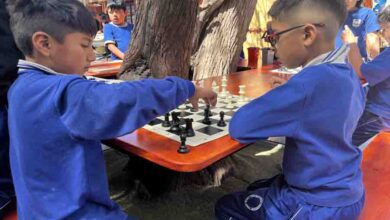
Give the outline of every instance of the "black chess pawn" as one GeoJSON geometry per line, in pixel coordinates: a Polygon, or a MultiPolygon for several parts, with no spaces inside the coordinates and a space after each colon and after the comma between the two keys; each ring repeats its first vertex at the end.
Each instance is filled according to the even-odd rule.
{"type": "Polygon", "coordinates": [[[225,127],[226,126],[226,122],[224,121],[224,117],[225,113],[222,111],[218,114],[220,115],[220,119],[217,124],[217,126],[221,127],[225,127]]]}
{"type": "Polygon", "coordinates": [[[204,111],[204,119],[202,121],[203,124],[210,125],[211,123],[211,121],[209,117],[209,110],[210,112],[209,108],[206,108],[204,111]]]}
{"type": "Polygon", "coordinates": [[[206,105],[206,109],[208,109],[208,113],[209,117],[213,115],[211,110],[210,109],[210,105],[206,105]]]}
{"type": "Polygon", "coordinates": [[[185,120],[186,125],[185,132],[187,137],[194,137],[195,135],[195,133],[193,127],[192,128],[193,119],[188,118],[186,119],[185,120]]]}
{"type": "Polygon", "coordinates": [[[189,148],[186,145],[186,139],[187,137],[185,132],[183,131],[181,132],[180,133],[180,146],[178,150],[178,153],[183,153],[181,154],[187,153],[189,152],[189,148]]]}
{"type": "Polygon", "coordinates": [[[163,124],[162,122],[162,127],[170,127],[171,125],[171,123],[169,119],[170,113],[166,113],[164,119],[163,124]]]}

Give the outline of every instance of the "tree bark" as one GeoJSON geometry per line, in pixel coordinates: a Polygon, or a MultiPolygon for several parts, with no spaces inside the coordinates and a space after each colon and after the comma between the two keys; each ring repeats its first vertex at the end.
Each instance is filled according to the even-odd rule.
{"type": "MultiPolygon", "coordinates": [[[[199,41],[196,36],[194,42],[197,51],[193,56],[194,79],[199,80],[205,78],[227,74],[236,70],[236,64],[238,63],[239,55],[242,49],[242,45],[245,40],[245,38],[249,24],[255,10],[256,0],[209,0],[210,5],[221,6],[217,9],[214,9],[209,18],[202,17],[202,13],[199,13],[196,28],[200,26],[199,41]]],[[[204,2],[203,4],[208,4],[204,2]]]]}
{"type": "Polygon", "coordinates": [[[192,48],[192,43],[198,4],[197,0],[145,0],[140,2],[137,13],[137,17],[135,27],[132,38],[133,40],[128,50],[125,55],[124,61],[119,74],[119,78],[125,80],[135,80],[149,77],[160,78],[170,75],[179,76],[183,78],[188,78],[189,66],[192,48]]]}

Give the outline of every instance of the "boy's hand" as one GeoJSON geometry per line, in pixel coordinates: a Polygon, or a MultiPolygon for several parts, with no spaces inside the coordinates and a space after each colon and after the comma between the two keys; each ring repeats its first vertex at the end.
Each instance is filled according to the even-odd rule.
{"type": "Polygon", "coordinates": [[[346,44],[350,44],[357,43],[358,41],[358,37],[355,36],[351,30],[346,24],[344,27],[344,31],[342,33],[341,37],[344,43],[346,44]]]}
{"type": "Polygon", "coordinates": [[[278,75],[273,75],[271,79],[271,87],[274,88],[275,88],[284,84],[290,79],[292,75],[288,74],[276,74],[278,75]]]}
{"type": "Polygon", "coordinates": [[[198,108],[198,104],[199,98],[202,98],[205,102],[207,104],[213,106],[215,106],[217,102],[217,94],[210,89],[206,88],[203,88],[195,85],[195,91],[194,96],[189,99],[195,111],[196,110],[197,112],[198,108]]]}

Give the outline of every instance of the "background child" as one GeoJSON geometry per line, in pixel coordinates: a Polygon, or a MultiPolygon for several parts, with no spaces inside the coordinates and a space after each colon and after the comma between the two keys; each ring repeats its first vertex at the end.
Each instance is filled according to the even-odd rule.
{"type": "Polygon", "coordinates": [[[222,220],[239,219],[357,219],[364,202],[364,192],[360,167],[361,153],[351,142],[352,134],[363,111],[364,101],[364,93],[358,78],[350,65],[346,63],[347,49],[343,47],[333,51],[335,37],[346,16],[345,0],[276,0],[269,12],[272,19],[265,39],[275,47],[277,56],[284,66],[288,68],[305,67],[284,84],[274,89],[239,109],[233,116],[229,129],[232,137],[243,143],[250,143],[273,136],[287,136],[283,162],[283,174],[267,180],[260,180],[250,185],[247,191],[227,195],[218,201],[215,208],[217,218],[222,220]]]}
{"type": "Polygon", "coordinates": [[[110,199],[103,155],[100,140],[113,138],[131,132],[147,123],[157,116],[164,114],[189,98],[196,108],[198,98],[203,98],[213,106],[216,102],[216,94],[207,89],[196,87],[189,81],[174,77],[169,77],[163,80],[149,80],[109,84],[84,79],[81,75],[88,69],[89,64],[95,57],[91,46],[96,27],[93,17],[78,0],[38,0],[20,0],[11,2],[11,26],[17,45],[27,58],[19,62],[19,75],[9,92],[9,123],[11,143],[10,152],[11,166],[17,197],[18,219],[126,219],[127,215],[110,199]]]}
{"type": "MultiPolygon", "coordinates": [[[[358,146],[362,144],[381,131],[390,131],[390,48],[385,49],[382,53],[371,62],[365,63],[362,62],[362,57],[359,51],[358,44],[359,40],[347,26],[346,26],[342,36],[345,43],[350,45],[350,51],[349,55],[350,61],[359,77],[369,83],[369,90],[367,96],[365,111],[360,119],[356,130],[353,135],[353,143],[358,146]]],[[[378,19],[382,29],[381,31],[382,35],[387,42],[390,42],[390,7],[388,6],[380,14],[378,19]]]]}
{"type": "Polygon", "coordinates": [[[125,4],[120,0],[113,0],[108,2],[107,6],[108,10],[108,14],[111,21],[110,23],[104,25],[103,29],[104,35],[105,44],[111,52],[111,57],[113,61],[119,59],[123,60],[125,53],[131,41],[131,36],[133,28],[132,24],[127,23],[126,18],[127,13],[125,4]]]}
{"type": "Polygon", "coordinates": [[[344,24],[339,31],[336,38],[336,48],[341,46],[343,43],[341,36],[344,26],[346,25],[352,30],[355,35],[359,37],[358,45],[359,47],[360,53],[365,60],[371,59],[375,57],[379,54],[379,39],[376,32],[380,31],[380,27],[377,21],[377,17],[373,10],[369,8],[361,7],[363,0],[345,0],[346,5],[348,12],[348,14],[344,24]]]}

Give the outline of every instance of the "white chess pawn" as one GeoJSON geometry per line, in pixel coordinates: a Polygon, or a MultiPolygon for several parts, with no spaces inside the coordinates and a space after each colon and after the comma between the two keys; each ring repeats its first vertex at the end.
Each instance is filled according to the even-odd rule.
{"type": "Polygon", "coordinates": [[[227,105],[224,107],[228,109],[233,109],[235,107],[232,102],[232,96],[228,95],[230,96],[227,96],[226,101],[227,105]]]}
{"type": "Polygon", "coordinates": [[[226,91],[227,85],[227,78],[225,74],[222,78],[222,85],[221,83],[222,90],[219,96],[221,99],[225,99],[228,95],[227,94],[227,89],[226,91]]]}
{"type": "Polygon", "coordinates": [[[246,86],[244,85],[239,85],[239,97],[237,103],[240,106],[245,105],[247,102],[247,100],[245,96],[245,90],[246,86]]]}

